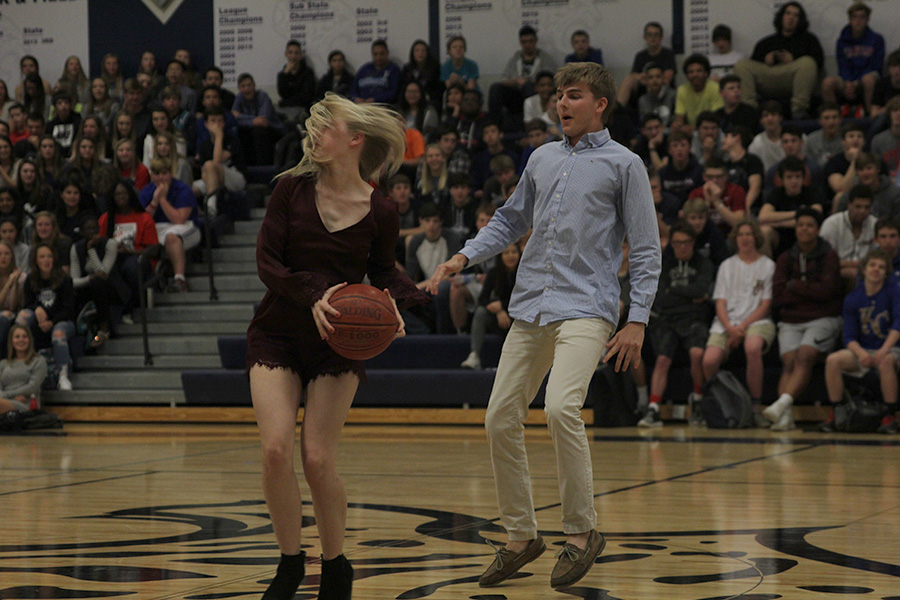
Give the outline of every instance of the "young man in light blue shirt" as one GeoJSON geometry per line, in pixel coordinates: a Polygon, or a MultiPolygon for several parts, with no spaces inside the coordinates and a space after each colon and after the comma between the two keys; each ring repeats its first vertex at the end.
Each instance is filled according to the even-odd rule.
{"type": "Polygon", "coordinates": [[[459,253],[437,268],[427,288],[434,293],[443,279],[471,264],[482,263],[533,229],[520,264],[509,312],[515,320],[504,345],[486,416],[486,423],[501,516],[509,541],[479,580],[481,587],[502,583],[546,549],[537,529],[523,431],[527,410],[548,370],[545,408],[549,429],[556,450],[564,530],[567,539],[551,577],[551,587],[569,587],[585,575],[606,543],[596,529],[590,450],[580,413],[592,375],[606,351],[605,362],[616,356],[615,370],[625,370],[639,363],[644,331],[655,295],[660,269],[659,237],[649,182],[641,158],[611,139],[604,127],[606,112],[616,99],[615,82],[607,70],[594,63],[570,63],[556,73],[557,108],[565,140],[542,145],[533,152],[514,194],[483,229],[459,253]],[[622,259],[622,242],[626,235],[630,244],[631,302],[627,324],[610,339],[619,316],[619,285],[617,275],[622,259]]]}

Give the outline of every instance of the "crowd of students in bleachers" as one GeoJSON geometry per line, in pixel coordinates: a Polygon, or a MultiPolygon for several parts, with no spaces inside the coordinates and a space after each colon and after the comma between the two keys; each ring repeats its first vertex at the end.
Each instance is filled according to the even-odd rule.
{"type": "MultiPolygon", "coordinates": [[[[161,243],[173,265],[169,291],[186,292],[185,254],[200,242],[199,218],[245,186],[248,166],[283,163],[275,150],[289,138],[303,137],[302,122],[310,105],[330,91],[361,101],[394,104],[406,127],[407,151],[401,172],[379,185],[397,204],[402,226],[396,261],[420,285],[508,200],[530,155],[544,143],[562,139],[553,76],[559,60],[604,62],[585,30],[571,33],[572,54],[556,58],[540,48],[536,30],[525,25],[500,80],[481,92],[479,68],[461,35],[448,39],[444,63],[424,40],[413,42],[403,67],[392,61],[386,41],[372,43],[372,60],[352,71],[340,49],[329,52],[327,71],[317,78],[296,41],[287,43],[274,102],[247,72],[239,77],[237,94],[223,88],[223,71],[212,65],[201,75],[186,49],[178,50],[162,69],[152,51],[142,53],[138,72],[126,79],[116,54],[106,54],[98,75],[88,79],[78,56],[66,59],[58,82],[43,79],[33,56],[21,58],[21,80],[13,91],[0,81],[0,306],[0,351],[5,357],[6,328],[31,308],[38,343],[62,347],[80,307],[93,300],[98,312],[97,347],[111,335],[109,302],[122,303],[126,322],[136,302],[138,254],[161,243]],[[50,290],[61,298],[52,318],[36,301],[50,290]],[[37,268],[40,243],[52,254],[52,267],[37,268]],[[10,248],[10,265],[4,266],[4,244],[10,248]]],[[[773,297],[774,260],[799,251],[802,278],[809,264],[799,231],[799,211],[813,208],[822,237],[837,254],[841,296],[854,287],[868,251],[880,246],[900,277],[895,221],[900,214],[900,191],[895,180],[900,162],[900,49],[885,56],[884,39],[868,27],[871,8],[855,2],[848,11],[848,24],[835,44],[839,74],[825,78],[822,49],[799,2],[788,2],[774,16],[775,33],[759,41],[749,58],[732,46],[730,29],[722,24],[713,30],[714,54],[688,56],[681,65],[686,81],[677,86],[675,53],[663,45],[664,28],[653,21],[644,27],[645,48],[637,52],[608,124],[613,139],[633,149],[648,167],[666,259],[656,314],[680,310],[678,286],[702,290],[685,314],[699,313],[725,341],[692,330],[659,332],[657,316],[647,329],[651,348],[658,357],[682,346],[689,349],[695,393],[734,347],[743,345],[748,357],[748,383],[756,380],[757,359],[775,340],[772,303],[783,313],[777,281],[773,297]],[[753,238],[762,274],[749,291],[720,285],[721,266],[741,256],[741,232],[753,238]],[[697,256],[710,261],[711,270],[691,264],[697,256]],[[751,324],[773,323],[764,336],[751,324]],[[692,246],[689,260],[678,248],[692,246]]],[[[432,306],[405,314],[409,333],[472,332],[472,352],[462,366],[479,369],[478,343],[484,332],[509,328],[508,302],[525,239],[490,265],[481,265],[445,283],[432,306]]],[[[667,360],[657,360],[651,383],[638,374],[646,425],[660,425],[657,408],[665,388],[667,360]]],[[[783,352],[786,376],[779,389],[792,398],[803,390],[809,358],[804,345],[783,352]],[[788,381],[799,364],[798,386],[788,381]]],[[[781,408],[767,415],[789,428],[781,408]]],[[[896,384],[884,392],[886,400],[896,399],[896,384]]],[[[764,400],[751,382],[755,403],[764,400]]],[[[59,387],[71,388],[65,371],[59,387]]]]}
{"type": "MultiPolygon", "coordinates": [[[[807,388],[815,363],[828,357],[827,393],[832,404],[843,399],[842,371],[858,375],[872,368],[880,373],[884,400],[891,406],[880,431],[896,432],[896,336],[900,334],[900,306],[892,304],[900,265],[896,242],[900,204],[897,176],[900,152],[900,49],[885,57],[883,38],[867,27],[872,9],[860,2],[848,8],[848,24],[836,44],[839,76],[824,77],[822,50],[799,3],[790,2],[779,8],[774,21],[776,33],[761,40],[748,59],[731,46],[731,30],[722,24],[713,30],[714,55],[688,55],[682,66],[686,82],[675,86],[675,55],[662,45],[663,31],[659,23],[647,23],[643,34],[648,47],[637,54],[631,72],[620,87],[613,116],[607,124],[614,139],[632,148],[646,162],[656,204],[664,264],[657,301],[647,332],[654,373],[636,373],[644,426],[660,427],[659,409],[673,358],[683,351],[688,356],[694,389],[688,401],[697,415],[701,389],[737,347],[743,349],[747,359],[746,378],[758,423],[782,431],[794,428],[791,405],[807,388]],[[763,356],[778,339],[783,368],[777,398],[763,398],[763,356]],[[886,262],[883,279],[866,279],[870,263],[886,262]]],[[[546,142],[561,139],[553,84],[554,58],[537,48],[537,33],[527,25],[519,31],[521,48],[511,58],[501,81],[490,86],[485,112],[476,63],[465,57],[465,39],[450,39],[440,77],[446,88],[431,107],[419,99],[432,83],[408,81],[395,89],[401,98],[414,91],[402,107],[412,142],[404,171],[385,185],[398,204],[405,243],[398,246],[398,260],[414,280],[423,282],[508,200],[531,152],[546,142]]],[[[444,284],[433,305],[405,315],[410,332],[463,333],[478,323],[476,307],[492,306],[491,328],[502,332],[507,299],[477,285],[489,275],[477,268],[444,284]]],[[[571,34],[573,52],[564,60],[603,60],[584,31],[571,34]]],[[[480,368],[476,348],[461,366],[480,368]]]]}

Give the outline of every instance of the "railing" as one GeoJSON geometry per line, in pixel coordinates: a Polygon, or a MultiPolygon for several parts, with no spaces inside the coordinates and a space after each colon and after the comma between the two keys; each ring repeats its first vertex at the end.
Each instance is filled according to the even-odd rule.
{"type": "Polygon", "coordinates": [[[147,320],[147,290],[159,284],[166,269],[158,267],[154,273],[151,267],[152,276],[145,280],[145,265],[151,265],[153,260],[167,260],[163,244],[156,244],[145,249],[138,257],[138,267],[137,271],[138,283],[138,293],[140,304],[140,314],[144,360],[144,366],[153,366],[153,358],[149,348],[149,340],[147,320]]]}
{"type": "MultiPolygon", "coordinates": [[[[212,219],[209,212],[209,202],[210,194],[204,195],[204,214],[206,215],[204,221],[204,232],[206,252],[206,257],[208,269],[210,301],[218,301],[218,295],[214,281],[214,273],[211,228],[212,219]]],[[[225,188],[220,188],[219,194],[212,194],[217,196],[218,209],[224,204],[226,191],[225,188]]]]}
{"type": "MultiPolygon", "coordinates": [[[[144,366],[153,366],[153,357],[149,347],[149,337],[147,319],[147,291],[160,283],[164,276],[165,269],[158,265],[156,270],[150,278],[145,280],[145,265],[150,264],[154,260],[158,260],[162,263],[169,260],[166,256],[165,247],[161,244],[146,248],[138,257],[138,293],[140,301],[141,327],[144,362],[144,366]]],[[[204,212],[207,216],[204,220],[204,230],[206,257],[211,301],[218,301],[218,294],[214,280],[211,219],[208,215],[209,194],[204,199],[204,212]]],[[[220,192],[225,193],[223,188],[220,192]]]]}

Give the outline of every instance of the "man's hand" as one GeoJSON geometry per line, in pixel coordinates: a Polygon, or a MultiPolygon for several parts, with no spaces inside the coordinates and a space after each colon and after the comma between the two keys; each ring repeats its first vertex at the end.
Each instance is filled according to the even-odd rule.
{"type": "Polygon", "coordinates": [[[602,363],[608,363],[613,356],[618,354],[615,364],[615,371],[620,372],[640,365],[641,357],[641,350],[644,337],[645,324],[636,322],[629,322],[621,329],[613,337],[606,345],[607,351],[602,363]]]}
{"type": "Polygon", "coordinates": [[[468,262],[468,258],[461,254],[456,254],[448,260],[437,267],[432,276],[426,283],[425,290],[435,296],[438,292],[438,287],[443,280],[460,271],[464,268],[468,262]]]}
{"type": "Polygon", "coordinates": [[[722,188],[717,185],[714,181],[710,180],[703,185],[703,189],[704,197],[712,207],[720,198],[722,193],[722,188]]]}
{"type": "Polygon", "coordinates": [[[158,186],[154,192],[153,196],[152,201],[158,204],[162,201],[166,199],[169,191],[169,183],[163,183],[158,186]]]}
{"type": "Polygon", "coordinates": [[[218,121],[214,121],[216,122],[206,124],[209,132],[211,134],[217,138],[221,137],[222,133],[224,129],[224,125],[218,121]]]}
{"type": "Polygon", "coordinates": [[[499,328],[504,330],[508,330],[511,326],[512,320],[508,313],[504,310],[502,310],[496,315],[499,328]]]}
{"type": "Polygon", "coordinates": [[[857,357],[861,367],[866,368],[871,368],[876,366],[875,358],[867,352],[863,351],[863,353],[857,355],[857,357]]]}

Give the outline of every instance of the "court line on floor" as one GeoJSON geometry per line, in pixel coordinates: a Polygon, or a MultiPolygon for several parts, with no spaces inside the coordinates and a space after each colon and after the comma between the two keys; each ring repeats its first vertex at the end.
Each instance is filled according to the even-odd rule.
{"type": "MultiPolygon", "coordinates": [[[[639,484],[615,489],[595,494],[595,498],[633,490],[661,483],[676,481],[694,476],[719,470],[733,468],[742,465],[805,451],[817,448],[817,444],[810,444],[799,448],[795,448],[782,452],[755,457],[672,476],[664,479],[645,481],[639,484]]],[[[274,569],[269,569],[252,575],[214,583],[190,590],[183,591],[178,594],[169,594],[155,598],[155,600],[167,600],[177,597],[181,594],[192,594],[269,576],[274,573],[274,569]]],[[[482,519],[463,526],[445,529],[407,538],[399,541],[413,541],[426,538],[439,538],[452,532],[476,529],[494,524],[500,520],[500,516],[490,519],[482,519]]],[[[396,542],[347,552],[348,557],[375,551],[380,548],[393,546],[396,542]]],[[[541,511],[560,506],[560,502],[552,505],[536,508],[535,512],[541,511]]],[[[754,589],[760,584],[758,582],[749,589],[754,589]]]]}
{"type": "Polygon", "coordinates": [[[24,490],[18,490],[6,492],[0,492],[0,497],[26,493],[44,491],[92,484],[125,479],[138,477],[155,474],[152,470],[147,472],[137,473],[113,477],[109,477],[100,479],[95,479],[41,487],[39,488],[31,488],[24,490]]]}
{"type": "Polygon", "coordinates": [[[709,437],[636,435],[624,435],[620,436],[599,434],[595,434],[592,441],[605,442],[634,442],[641,441],[648,442],[699,443],[743,444],[760,445],[766,444],[795,445],[813,444],[823,446],[878,446],[895,447],[900,446],[900,440],[893,440],[888,438],[870,439],[825,439],[821,438],[813,439],[787,438],[730,437],[726,436],[709,437]]]}
{"type": "MultiPolygon", "coordinates": [[[[712,466],[697,470],[661,479],[656,479],[629,486],[594,494],[593,498],[598,498],[618,493],[630,491],[658,484],[672,482],[695,476],[726,469],[730,469],[759,461],[797,453],[817,448],[820,446],[814,444],[798,448],[793,448],[784,452],[775,453],[741,460],[734,462],[721,465],[712,466]]],[[[539,508],[535,508],[535,512],[556,508],[561,506],[561,501],[553,504],[547,505],[539,508]]]]}
{"type": "MultiPolygon", "coordinates": [[[[188,454],[179,454],[168,457],[129,462],[105,466],[80,468],[68,470],[62,469],[53,469],[42,475],[17,478],[3,481],[0,483],[5,484],[64,474],[71,475],[86,472],[114,472],[119,469],[124,469],[130,466],[142,465],[197,457],[217,454],[239,450],[245,450],[251,448],[258,448],[258,443],[234,448],[188,454]]],[[[158,473],[158,471],[148,471],[130,475],[135,476],[151,473],[158,473]]],[[[14,492],[0,493],[0,496],[11,493],[22,493],[32,490],[23,490],[14,492]]],[[[33,491],[39,491],[52,488],[34,488],[33,491]]],[[[80,485],[79,482],[72,485],[80,485]]]]}

